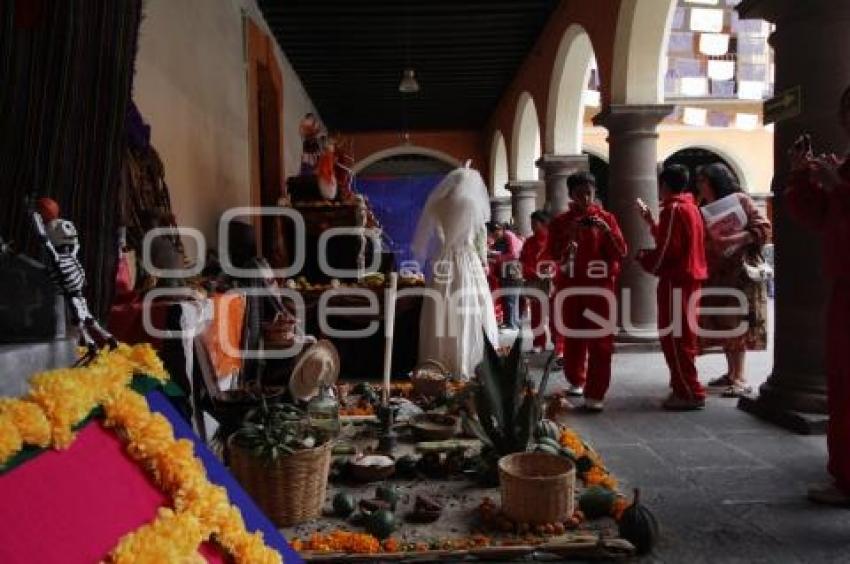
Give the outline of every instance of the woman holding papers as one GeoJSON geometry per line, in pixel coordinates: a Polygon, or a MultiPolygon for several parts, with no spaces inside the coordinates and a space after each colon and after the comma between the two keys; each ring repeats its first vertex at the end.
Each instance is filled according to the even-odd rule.
{"type": "Polygon", "coordinates": [[[728,373],[709,382],[709,386],[724,388],[724,397],[737,397],[752,391],[747,385],[745,369],[745,354],[747,350],[764,350],[767,345],[767,309],[766,280],[769,268],[761,257],[761,247],[770,240],[771,224],[759,211],[751,198],[742,191],[728,167],[720,163],[704,166],[697,174],[697,186],[699,190],[706,227],[706,254],[709,270],[709,279],[705,285],[701,306],[704,312],[700,319],[702,349],[721,346],[728,360],[728,373]],[[745,312],[739,315],[730,314],[728,308],[740,308],[745,312]],[[727,311],[713,311],[722,308],[727,311]]]}

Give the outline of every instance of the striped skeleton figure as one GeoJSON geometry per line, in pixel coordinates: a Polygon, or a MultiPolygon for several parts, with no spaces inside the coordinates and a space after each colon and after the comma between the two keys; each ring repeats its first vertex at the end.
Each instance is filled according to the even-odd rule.
{"type": "Polygon", "coordinates": [[[32,211],[33,222],[46,253],[50,278],[70,303],[69,311],[72,323],[78,328],[80,345],[86,347],[88,353],[79,360],[78,364],[89,362],[95,355],[99,347],[92,334],[92,329],[97,335],[101,344],[108,344],[112,349],[118,345],[115,339],[92,315],[83,293],[86,282],[85,272],[78,258],[79,240],[75,225],[70,221],[56,217],[52,218],[45,218],[40,211],[32,211]],[[45,219],[49,220],[45,226],[45,219]]]}

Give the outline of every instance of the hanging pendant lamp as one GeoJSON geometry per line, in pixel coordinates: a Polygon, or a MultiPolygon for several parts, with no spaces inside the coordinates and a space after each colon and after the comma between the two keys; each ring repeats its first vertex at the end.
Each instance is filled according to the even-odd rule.
{"type": "Polygon", "coordinates": [[[420,88],[419,84],[415,76],[415,72],[412,68],[404,69],[403,75],[398,88],[401,93],[414,93],[419,92],[420,88]]]}

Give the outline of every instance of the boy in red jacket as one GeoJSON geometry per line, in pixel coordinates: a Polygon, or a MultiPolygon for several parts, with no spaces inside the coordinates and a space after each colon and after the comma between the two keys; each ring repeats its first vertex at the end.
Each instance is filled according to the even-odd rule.
{"type": "Polygon", "coordinates": [[[555,280],[556,291],[554,303],[558,307],[560,293],[562,300],[561,319],[556,319],[557,327],[569,332],[561,335],[564,340],[564,372],[571,386],[567,394],[585,397],[584,409],[595,412],[602,411],[604,398],[610,383],[615,327],[604,326],[590,318],[600,318],[606,322],[616,320],[616,297],[615,284],[621,270],[621,262],[627,253],[627,246],[615,216],[605,210],[595,202],[596,181],[591,173],[581,172],[570,176],[567,182],[571,201],[570,209],[551,221],[548,247],[550,256],[560,267],[555,280]],[[586,335],[591,331],[604,334],[595,336],[586,335]]]}
{"type": "MultiPolygon", "coordinates": [[[[522,265],[523,277],[526,286],[541,291],[547,296],[551,296],[553,271],[550,272],[552,262],[548,252],[549,224],[551,219],[547,212],[539,210],[531,214],[532,235],[525,240],[520,255],[520,261],[522,265]]],[[[550,322],[550,331],[556,354],[560,358],[563,354],[563,341],[557,334],[550,312],[544,312],[540,301],[531,297],[528,300],[530,311],[532,328],[543,327],[544,323],[550,322]]],[[[547,339],[545,329],[540,334],[534,336],[533,345],[537,353],[546,349],[547,339]]]]}
{"type": "Polygon", "coordinates": [[[672,165],[665,168],[659,176],[659,194],[662,199],[660,221],[656,223],[649,208],[641,200],[637,202],[640,213],[649,226],[656,244],[656,249],[640,251],[637,258],[646,271],[659,277],[657,292],[658,308],[658,322],[661,345],[671,375],[670,382],[672,393],[663,403],[664,409],[680,411],[702,409],[705,405],[705,391],[698,379],[695,359],[698,351],[697,328],[697,315],[699,296],[702,284],[707,277],[707,268],[704,246],[704,226],[702,216],[691,194],[686,192],[689,180],[688,169],[680,165],[672,165]],[[683,308],[684,315],[676,315],[676,308],[683,308]],[[682,323],[674,325],[674,319],[680,319],[682,323]]]}
{"type": "MultiPolygon", "coordinates": [[[[821,233],[825,276],[833,283],[828,308],[828,323],[826,337],[827,396],[829,417],[827,437],[828,455],[828,469],[835,483],[809,488],[808,496],[812,502],[850,507],[850,324],[850,253],[850,158],[839,158],[834,155],[814,157],[811,150],[811,140],[806,136],[798,141],[790,151],[792,170],[785,201],[789,214],[801,223],[821,233]]],[[[850,135],[850,87],[841,98],[839,117],[842,127],[850,135]]]]}

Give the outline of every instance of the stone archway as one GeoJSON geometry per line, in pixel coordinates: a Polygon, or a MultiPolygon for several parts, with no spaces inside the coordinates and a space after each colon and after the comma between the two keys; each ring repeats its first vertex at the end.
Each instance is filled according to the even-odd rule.
{"type": "Polygon", "coordinates": [[[545,146],[547,154],[566,155],[577,155],[581,153],[585,106],[584,96],[594,55],[593,47],[589,36],[583,27],[574,23],[565,31],[558,48],[552,72],[549,88],[546,119],[545,146]]]}
{"type": "Polygon", "coordinates": [[[438,150],[414,145],[402,144],[397,146],[375,152],[359,161],[354,165],[353,170],[355,175],[371,165],[377,162],[391,157],[403,155],[420,155],[430,157],[444,162],[456,168],[462,164],[454,157],[448,154],[438,150]]]}
{"type": "Polygon", "coordinates": [[[492,196],[501,197],[509,197],[510,194],[505,187],[509,180],[509,168],[507,150],[504,138],[501,131],[494,131],[490,153],[490,188],[492,196]]]}
{"type": "Polygon", "coordinates": [[[661,104],[664,100],[664,78],[666,71],[666,60],[668,43],[673,15],[677,4],[676,0],[622,0],[617,24],[614,48],[611,100],[615,104],[661,104]]]}
{"type": "Polygon", "coordinates": [[[521,180],[526,181],[538,179],[538,171],[535,163],[541,154],[540,128],[537,110],[533,99],[528,92],[523,92],[519,98],[516,108],[511,143],[511,154],[510,179],[515,180],[521,180]]]}
{"type": "Polygon", "coordinates": [[[746,169],[732,153],[712,145],[700,144],[680,146],[662,156],[659,160],[664,164],[682,164],[688,167],[692,175],[691,184],[695,185],[694,178],[697,167],[715,162],[720,162],[728,166],[735,176],[741,188],[746,191],[750,191],[752,187],[746,169]]]}

